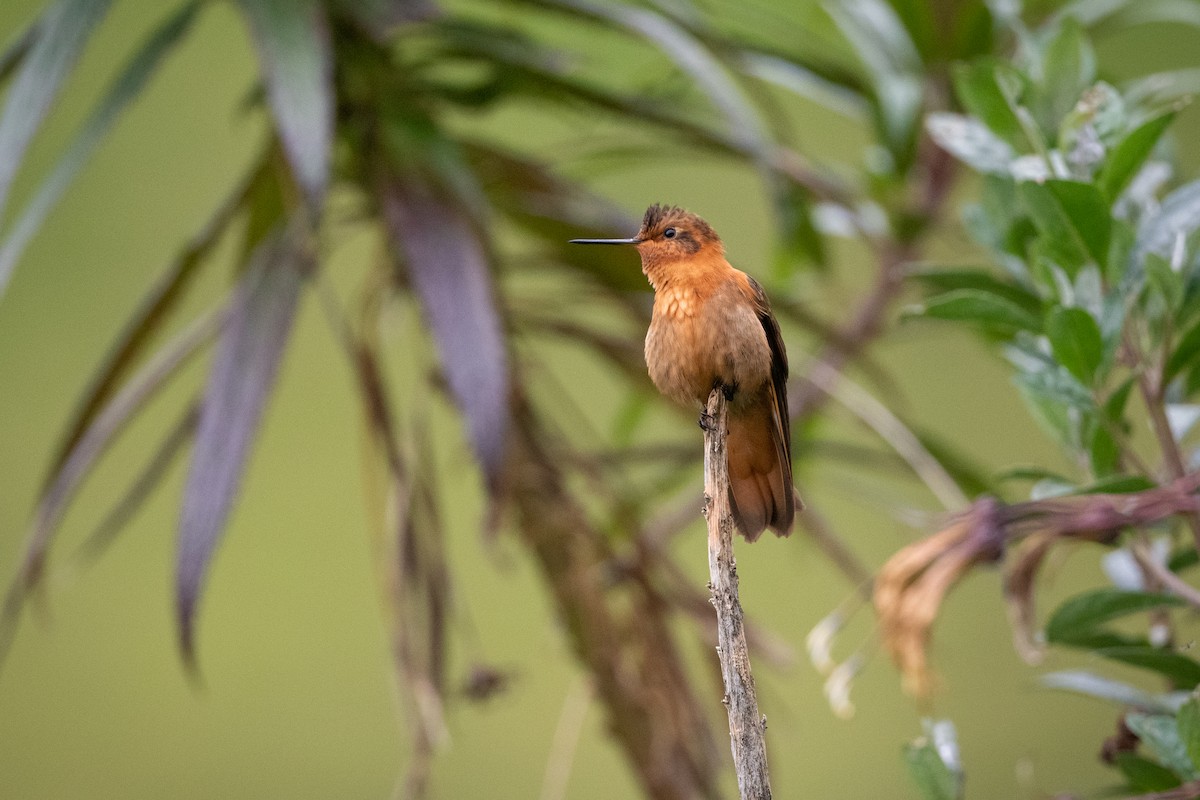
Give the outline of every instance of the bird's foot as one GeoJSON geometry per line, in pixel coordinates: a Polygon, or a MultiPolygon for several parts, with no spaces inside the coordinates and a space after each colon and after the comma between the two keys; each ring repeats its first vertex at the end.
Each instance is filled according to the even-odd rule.
{"type": "Polygon", "coordinates": [[[720,388],[727,402],[731,401],[736,393],[738,388],[736,383],[725,383],[718,378],[714,381],[712,389],[720,388]]]}
{"type": "Polygon", "coordinates": [[[701,411],[698,420],[698,424],[701,429],[706,432],[711,432],[715,430],[716,418],[705,411],[701,411]]]}

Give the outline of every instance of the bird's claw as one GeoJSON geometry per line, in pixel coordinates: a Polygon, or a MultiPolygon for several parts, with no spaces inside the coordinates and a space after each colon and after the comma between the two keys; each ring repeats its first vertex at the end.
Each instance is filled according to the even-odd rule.
{"type": "Polygon", "coordinates": [[[705,411],[701,411],[698,420],[698,424],[701,429],[706,432],[711,432],[715,430],[716,422],[716,418],[705,411]]]}

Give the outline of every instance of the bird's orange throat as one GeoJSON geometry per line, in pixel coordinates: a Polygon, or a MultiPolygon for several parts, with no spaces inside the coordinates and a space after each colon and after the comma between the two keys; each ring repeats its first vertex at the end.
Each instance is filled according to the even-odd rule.
{"type": "Polygon", "coordinates": [[[714,286],[727,277],[733,269],[725,259],[723,247],[717,243],[706,247],[699,253],[688,258],[681,258],[647,250],[639,247],[642,263],[642,269],[655,293],[674,290],[693,291],[706,296],[714,286]]]}

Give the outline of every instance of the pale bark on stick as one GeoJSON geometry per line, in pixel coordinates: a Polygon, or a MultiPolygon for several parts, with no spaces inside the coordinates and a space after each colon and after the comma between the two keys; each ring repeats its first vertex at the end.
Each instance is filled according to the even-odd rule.
{"type": "Polygon", "coordinates": [[[726,443],[727,426],[725,397],[719,386],[709,395],[705,425],[705,514],[708,525],[708,551],[712,600],[717,616],[718,652],[725,691],[723,702],[727,709],[733,758],[741,800],[766,800],[772,797],[768,773],[765,742],[766,720],[759,713],[738,592],[738,579],[732,545],[734,526],[731,508],[726,443]]]}

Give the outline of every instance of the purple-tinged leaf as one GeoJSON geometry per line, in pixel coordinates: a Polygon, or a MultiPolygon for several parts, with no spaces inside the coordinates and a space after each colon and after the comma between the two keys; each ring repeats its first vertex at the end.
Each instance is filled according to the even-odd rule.
{"type": "Polygon", "coordinates": [[[48,213],[54,206],[129,102],[136,98],[161,61],[187,32],[199,8],[198,0],[193,0],[175,13],[150,36],[110,87],[106,95],[98,104],[52,172],[44,181],[31,201],[9,229],[0,243],[0,287],[4,284],[29,242],[37,232],[48,213]]]}
{"type": "MultiPolygon", "coordinates": [[[[106,13],[112,0],[60,0],[45,12],[36,24],[35,39],[23,59],[18,74],[7,94],[3,110],[0,114],[0,218],[3,218],[9,192],[28,146],[54,100],[65,78],[76,62],[90,34],[106,13]]],[[[7,284],[8,273],[0,271],[0,295],[7,284]]]]}
{"type": "Polygon", "coordinates": [[[226,309],[222,306],[203,315],[163,346],[152,360],[125,383],[94,417],[72,446],[43,493],[31,524],[22,564],[9,589],[0,621],[0,661],[10,641],[24,598],[44,572],[46,557],[53,535],[81,483],[99,458],[125,426],[187,361],[220,329],[226,309]]]}
{"type": "Polygon", "coordinates": [[[214,214],[200,231],[159,278],[147,293],[91,380],[77,407],[47,481],[49,485],[94,419],[178,306],[199,269],[248,199],[249,193],[269,167],[269,159],[252,171],[251,175],[214,214]]]}
{"type": "Polygon", "coordinates": [[[438,349],[451,393],[465,417],[471,443],[493,489],[497,484],[510,420],[508,363],[504,337],[495,301],[487,256],[477,233],[461,209],[426,188],[395,177],[380,187],[379,201],[392,245],[402,254],[438,349]]]}
{"type": "Polygon", "coordinates": [[[222,307],[210,311],[195,321],[158,352],[155,357],[123,386],[94,418],[72,448],[44,493],[36,511],[20,579],[28,586],[36,581],[41,572],[50,537],[60,521],[82,480],[124,427],[186,362],[218,332],[226,310],[222,307]]]}
{"type": "Polygon", "coordinates": [[[323,5],[315,0],[238,0],[249,22],[261,64],[267,95],[277,129],[298,184],[303,190],[312,211],[320,209],[328,183],[333,121],[332,57],[329,25],[323,5]]]}
{"type": "Polygon", "coordinates": [[[177,608],[182,653],[189,664],[195,663],[194,615],[209,565],[221,537],[241,481],[247,459],[289,335],[304,279],[315,265],[306,227],[295,224],[267,238],[254,253],[235,296],[228,320],[222,332],[205,391],[191,465],[182,500],[177,561],[177,608]]]}

